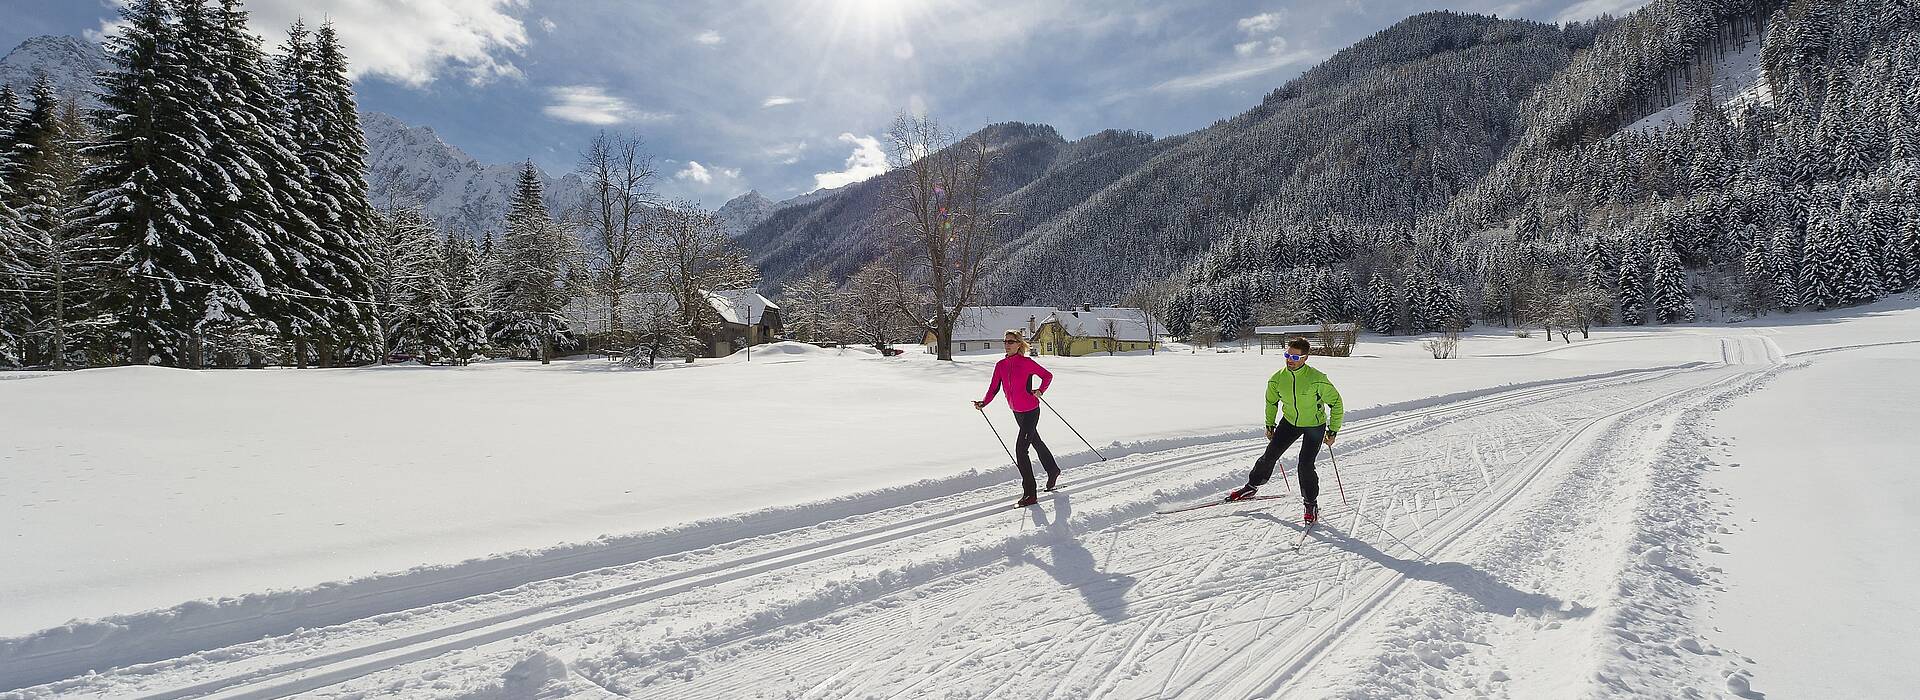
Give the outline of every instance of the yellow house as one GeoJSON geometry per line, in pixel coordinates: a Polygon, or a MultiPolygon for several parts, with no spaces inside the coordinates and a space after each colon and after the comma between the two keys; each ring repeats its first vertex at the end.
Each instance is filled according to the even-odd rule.
{"type": "Polygon", "coordinates": [[[1074,357],[1105,353],[1128,352],[1156,348],[1155,327],[1135,310],[1114,308],[1096,309],[1083,307],[1078,310],[1062,310],[1040,323],[1032,338],[1033,349],[1037,354],[1074,357]]]}
{"type": "MultiPolygon", "coordinates": [[[[1030,343],[1032,355],[1080,356],[1153,349],[1165,329],[1149,321],[1139,309],[1083,306],[1070,307],[984,306],[965,308],[955,320],[953,342],[954,353],[992,353],[1000,351],[1003,334],[1009,330],[1019,331],[1030,343]]],[[[938,338],[929,330],[924,339],[931,353],[938,338]]]]}

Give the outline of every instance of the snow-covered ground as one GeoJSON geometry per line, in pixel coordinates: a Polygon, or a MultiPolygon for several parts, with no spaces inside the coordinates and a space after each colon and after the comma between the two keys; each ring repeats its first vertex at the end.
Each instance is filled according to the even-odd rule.
{"type": "Polygon", "coordinates": [[[1920,547],[1911,540],[1920,516],[1920,475],[1915,472],[1915,426],[1920,426],[1920,344],[1865,348],[1824,355],[1804,368],[1783,374],[1767,389],[1734,402],[1716,420],[1712,434],[1730,443],[1707,483],[1724,491],[1738,517],[1729,518],[1729,532],[1717,534],[1709,561],[1723,568],[1727,591],[1718,598],[1707,621],[1719,644],[1753,660],[1754,686],[1778,697],[1908,698],[1919,692],[1908,664],[1920,651],[1912,631],[1920,628],[1920,608],[1911,601],[1912,588],[1920,578],[1920,547]]]}
{"type": "MultiPolygon", "coordinates": [[[[1240,482],[1257,448],[1260,391],[1279,358],[1233,351],[1044,360],[1058,374],[1048,399],[1109,458],[1100,463],[1050,414],[1041,427],[1067,468],[1067,491],[1019,512],[1002,448],[966,402],[982,393],[992,356],[952,363],[787,345],[740,357],[644,372],[590,362],[310,371],[183,372],[144,368],[24,375],[0,383],[0,513],[15,536],[0,542],[0,683],[0,697],[112,696],[517,697],[757,697],[1305,696],[1671,694],[1803,689],[1819,659],[1781,659],[1792,646],[1756,610],[1797,565],[1746,511],[1775,513],[1781,481],[1723,481],[1803,465],[1755,436],[1797,442],[1753,416],[1755,401],[1808,405],[1788,383],[1837,366],[1836,382],[1888,372],[1920,333],[1920,313],[1907,298],[1864,308],[1719,326],[1606,329],[1573,344],[1487,332],[1463,340],[1464,359],[1433,361],[1414,339],[1365,339],[1356,358],[1316,358],[1348,397],[1350,425],[1337,450],[1342,482],[1321,462],[1330,526],[1292,553],[1297,506],[1280,500],[1158,517],[1157,504],[1204,498],[1240,482]],[[1729,459],[1724,442],[1760,451],[1729,459]]],[[[1910,558],[1846,578],[1848,625],[1878,626],[1894,581],[1912,580],[1910,558]]],[[[1857,462],[1916,443],[1893,428],[1905,413],[1874,422],[1885,439],[1858,442],[1857,462]]],[[[1861,496],[1910,503],[1913,480],[1859,478],[1826,487],[1883,489],[1861,496]]],[[[1894,536],[1919,520],[1910,507],[1872,518],[1888,539],[1856,553],[1901,551],[1894,536]]],[[[1863,400],[1894,403],[1911,373],[1863,400]]],[[[1899,687],[1866,680],[1847,688],[1870,695],[1899,687]]],[[[987,415],[1011,438],[1011,418],[997,405],[987,415]]]]}
{"type": "Polygon", "coordinates": [[[1628,127],[1629,131],[1651,131],[1687,124],[1690,120],[1699,90],[1710,87],[1715,98],[1730,114],[1736,117],[1747,104],[1764,105],[1772,102],[1771,88],[1765,79],[1761,53],[1765,38],[1751,35],[1744,43],[1730,50],[1710,63],[1695,66],[1691,82],[1681,87],[1681,93],[1687,96],[1670,106],[1639,120],[1628,127]]]}

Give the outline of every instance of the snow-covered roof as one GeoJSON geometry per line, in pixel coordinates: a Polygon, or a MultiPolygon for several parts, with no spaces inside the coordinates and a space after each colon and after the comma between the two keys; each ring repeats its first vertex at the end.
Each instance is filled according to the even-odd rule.
{"type": "Polygon", "coordinates": [[[1150,328],[1138,309],[1111,307],[1092,307],[1093,311],[1077,310],[1084,307],[1065,308],[1034,306],[985,306],[965,308],[955,322],[954,341],[993,341],[1001,339],[1006,330],[1019,330],[1029,338],[1046,322],[1057,319],[1069,334],[1077,336],[1112,337],[1117,340],[1146,342],[1165,333],[1164,328],[1155,322],[1150,328]],[[1108,331],[1108,321],[1112,322],[1112,336],[1108,331]]]}
{"type": "Polygon", "coordinates": [[[991,341],[1000,340],[1006,330],[1019,330],[1028,337],[1039,325],[1059,311],[1053,307],[1005,306],[983,306],[964,308],[954,323],[953,341],[991,341]]]}
{"type": "MultiPolygon", "coordinates": [[[[1307,335],[1316,334],[1321,331],[1321,325],[1291,325],[1287,326],[1260,326],[1255,328],[1255,335],[1307,335]]],[[[1355,329],[1355,325],[1351,323],[1334,323],[1327,326],[1332,330],[1338,332],[1350,331],[1355,329]]]]}
{"type": "Polygon", "coordinates": [[[1069,335],[1087,337],[1111,338],[1118,341],[1145,342],[1152,340],[1153,336],[1146,322],[1137,316],[1100,317],[1085,311],[1077,313],[1062,311],[1056,313],[1054,317],[1069,335]]]}
{"type": "Polygon", "coordinates": [[[763,322],[766,309],[780,310],[778,306],[752,289],[738,289],[740,290],[702,291],[709,303],[727,322],[744,325],[750,325],[763,322]]]}

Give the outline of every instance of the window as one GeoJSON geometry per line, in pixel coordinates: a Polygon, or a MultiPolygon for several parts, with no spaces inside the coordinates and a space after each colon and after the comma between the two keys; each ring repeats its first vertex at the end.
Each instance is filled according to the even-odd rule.
{"type": "Polygon", "coordinates": [[[963,351],[967,351],[967,346],[965,342],[961,342],[959,350],[963,351]]]}

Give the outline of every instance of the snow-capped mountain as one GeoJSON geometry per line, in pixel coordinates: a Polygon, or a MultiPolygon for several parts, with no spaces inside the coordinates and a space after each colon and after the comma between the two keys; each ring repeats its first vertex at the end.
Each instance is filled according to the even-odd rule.
{"type": "Polygon", "coordinates": [[[751,190],[724,204],[716,213],[729,236],[738,237],[762,221],[766,220],[772,213],[780,208],[781,204],[767,198],[756,190],[751,190]]]}
{"type": "Polygon", "coordinates": [[[0,60],[0,85],[5,85],[24,96],[40,74],[44,73],[53,78],[58,94],[76,96],[92,104],[95,87],[94,76],[106,66],[106,59],[99,45],[81,38],[66,36],[40,36],[25,40],[0,60]]]}
{"type": "MultiPolygon", "coordinates": [[[[438,222],[444,233],[473,236],[501,228],[521,164],[485,164],[439,138],[431,127],[409,125],[390,115],[377,112],[361,112],[361,124],[367,138],[371,196],[378,207],[390,204],[419,205],[438,222]]],[[[577,175],[548,176],[543,173],[548,207],[558,215],[580,200],[585,188],[577,175]]]]}

